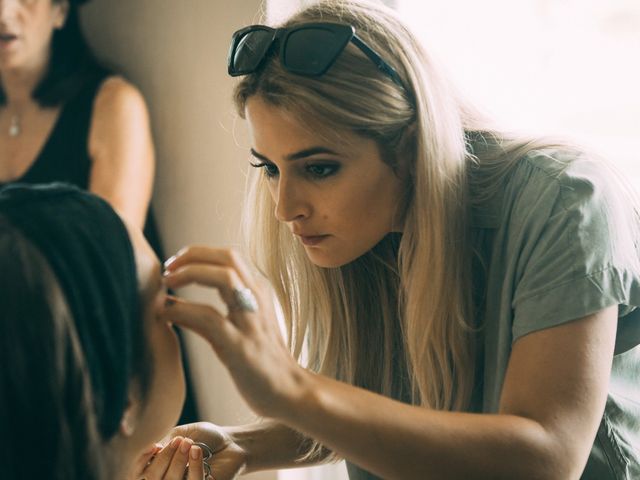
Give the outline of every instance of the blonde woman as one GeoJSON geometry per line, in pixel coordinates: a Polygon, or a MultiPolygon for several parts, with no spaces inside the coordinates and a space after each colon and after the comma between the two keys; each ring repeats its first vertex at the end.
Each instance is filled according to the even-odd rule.
{"type": "Polygon", "coordinates": [[[235,33],[229,58],[229,74],[242,77],[234,93],[240,115],[247,120],[251,135],[252,172],[246,216],[252,259],[274,287],[286,321],[288,346],[281,338],[269,290],[232,250],[191,246],[167,262],[166,282],[171,289],[196,282],[219,290],[229,312],[176,299],[168,303],[164,313],[173,321],[207,338],[254,412],[269,420],[243,427],[225,428],[207,424],[188,425],[176,432],[209,443],[216,452],[210,463],[216,480],[229,479],[242,472],[292,467],[344,457],[351,479],[500,479],[640,479],[640,383],[640,352],[638,218],[631,194],[604,164],[576,148],[546,139],[518,138],[497,131],[469,105],[460,100],[419,43],[392,11],[375,3],[353,0],[332,0],[308,7],[277,28],[250,26],[235,33]],[[299,365],[305,345],[308,349],[306,365],[299,365]]]}

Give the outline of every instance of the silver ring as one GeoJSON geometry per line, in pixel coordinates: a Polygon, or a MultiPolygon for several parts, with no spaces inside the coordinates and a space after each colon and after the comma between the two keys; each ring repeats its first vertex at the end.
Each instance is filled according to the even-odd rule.
{"type": "Polygon", "coordinates": [[[204,468],[205,480],[214,480],[212,473],[211,466],[207,462],[207,460],[211,459],[213,455],[211,448],[206,444],[202,442],[194,442],[194,446],[200,447],[203,453],[203,464],[204,468]]]}
{"type": "Polygon", "coordinates": [[[234,304],[229,306],[229,310],[231,311],[258,312],[258,305],[257,300],[253,292],[248,288],[243,288],[239,289],[233,289],[234,304]]]}

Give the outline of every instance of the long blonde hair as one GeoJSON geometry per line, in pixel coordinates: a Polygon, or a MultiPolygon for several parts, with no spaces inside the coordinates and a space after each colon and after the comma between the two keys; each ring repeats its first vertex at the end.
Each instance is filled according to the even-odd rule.
{"type": "Polygon", "coordinates": [[[514,163],[528,151],[546,146],[549,142],[509,138],[499,133],[468,104],[463,102],[414,36],[390,8],[364,0],[326,0],[302,10],[289,19],[284,26],[313,21],[329,21],[351,24],[359,36],[397,70],[406,88],[396,85],[353,45],[349,45],[326,74],[317,79],[293,75],[283,69],[280,62],[268,60],[261,70],[243,78],[236,88],[235,99],[241,117],[248,99],[254,95],[289,114],[308,127],[334,138],[342,131],[350,131],[377,141],[385,160],[394,168],[400,164],[410,171],[402,236],[390,235],[369,252],[347,266],[325,269],[313,265],[286,225],[279,223],[273,215],[275,206],[263,175],[251,173],[245,215],[251,258],[272,283],[283,309],[291,351],[298,359],[306,342],[308,346],[308,366],[321,374],[434,409],[463,410],[469,407],[474,383],[477,320],[473,292],[473,255],[469,223],[470,207],[484,198],[470,198],[470,190],[490,197],[514,163]]]}

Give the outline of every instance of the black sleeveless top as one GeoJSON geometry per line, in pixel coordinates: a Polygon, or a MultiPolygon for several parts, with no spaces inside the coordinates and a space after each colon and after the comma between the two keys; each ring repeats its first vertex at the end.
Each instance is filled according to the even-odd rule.
{"type": "MultiPolygon", "coordinates": [[[[56,122],[43,147],[29,169],[20,177],[10,183],[27,183],[32,184],[39,183],[64,182],[72,184],[84,189],[88,189],[92,161],[89,155],[89,134],[95,98],[104,81],[110,76],[109,72],[102,70],[90,76],[76,94],[64,104],[56,122]]],[[[158,257],[163,261],[164,257],[154,218],[150,210],[145,224],[144,233],[158,257]]]]}

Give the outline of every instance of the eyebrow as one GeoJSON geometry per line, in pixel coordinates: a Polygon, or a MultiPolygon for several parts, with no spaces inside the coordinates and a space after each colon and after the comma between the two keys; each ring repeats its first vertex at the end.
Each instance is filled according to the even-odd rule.
{"type": "MultiPolygon", "coordinates": [[[[338,155],[336,152],[326,147],[316,146],[293,153],[286,156],[285,159],[289,161],[293,161],[302,159],[311,156],[319,154],[323,154],[338,155]]],[[[257,158],[261,160],[271,162],[269,158],[259,153],[252,148],[250,150],[252,155],[257,158]]]]}

